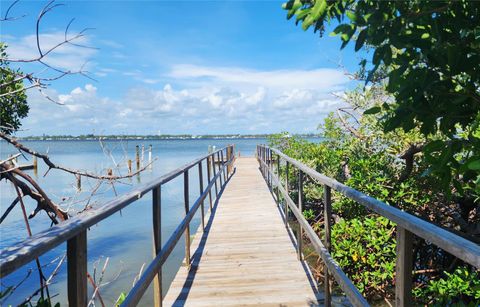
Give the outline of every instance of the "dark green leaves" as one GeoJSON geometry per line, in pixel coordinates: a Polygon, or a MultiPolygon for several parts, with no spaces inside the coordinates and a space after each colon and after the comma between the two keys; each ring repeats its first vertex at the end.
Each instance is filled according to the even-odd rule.
{"type": "MultiPolygon", "coordinates": [[[[14,81],[19,78],[17,77],[22,75],[21,72],[11,69],[8,62],[4,61],[0,61],[0,84],[3,84],[0,87],[0,131],[7,133],[14,133],[21,125],[20,120],[28,115],[29,108],[26,93],[22,80],[18,81],[14,81]]],[[[0,50],[1,58],[6,58],[6,45],[0,42],[0,50]]]]}
{"type": "Polygon", "coordinates": [[[359,51],[357,50],[361,49],[365,42],[365,40],[367,36],[367,30],[365,29],[363,30],[362,30],[358,36],[355,46],[355,51],[359,51]]]}
{"type": "MultiPolygon", "coordinates": [[[[442,1],[429,0],[409,2],[402,1],[346,0],[332,1],[310,0],[296,10],[297,17],[305,30],[314,25],[316,31],[322,32],[326,24],[334,25],[333,36],[339,36],[342,49],[356,36],[355,52],[368,45],[370,51],[367,55],[366,61],[358,75],[367,83],[379,82],[383,79],[389,84],[386,88],[393,99],[386,101],[385,111],[386,115],[382,119],[385,132],[400,129],[407,131],[417,128],[427,138],[439,135],[446,140],[455,140],[464,132],[469,130],[480,113],[480,71],[477,66],[480,61],[480,7],[476,1],[453,1],[445,5],[442,1]]],[[[457,147],[445,147],[448,157],[429,160],[442,182],[446,183],[443,172],[449,172],[452,183],[460,180],[461,184],[475,190],[480,198],[480,180],[474,179],[472,172],[480,176],[480,169],[460,168],[471,156],[480,157],[480,141],[480,135],[457,147]],[[439,170],[447,164],[446,171],[439,170]]]]}
{"type": "Polygon", "coordinates": [[[380,112],[381,111],[381,107],[377,106],[373,107],[364,111],[363,114],[366,115],[375,114],[380,112]]]}

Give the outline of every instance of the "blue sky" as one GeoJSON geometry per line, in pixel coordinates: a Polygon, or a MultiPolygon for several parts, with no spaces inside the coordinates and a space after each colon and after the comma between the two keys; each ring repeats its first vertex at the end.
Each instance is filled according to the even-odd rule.
{"type": "MultiPolygon", "coordinates": [[[[99,48],[94,50],[67,45],[45,59],[50,65],[63,69],[78,70],[83,62],[95,81],[79,76],[69,76],[53,83],[47,91],[49,96],[65,105],[60,106],[45,99],[36,91],[29,90],[30,116],[24,120],[21,135],[109,133],[136,133],[140,134],[177,133],[205,134],[210,133],[230,133],[313,132],[326,114],[342,104],[332,93],[340,94],[354,85],[345,74],[344,69],[355,72],[360,56],[353,52],[351,45],[341,52],[339,39],[327,34],[321,38],[311,30],[305,32],[291,20],[287,21],[279,1],[68,1],[45,16],[41,26],[41,41],[45,48],[63,40],[63,31],[71,18],[76,18],[70,30],[72,35],[83,28],[93,28],[79,43],[99,48]]],[[[8,52],[12,59],[35,57],[35,20],[46,1],[20,1],[9,14],[13,16],[27,15],[21,19],[2,23],[1,36],[9,45],[8,52]]],[[[37,71],[39,67],[23,65],[23,71],[37,71]]],[[[11,2],[2,2],[2,16],[11,2]]]]}

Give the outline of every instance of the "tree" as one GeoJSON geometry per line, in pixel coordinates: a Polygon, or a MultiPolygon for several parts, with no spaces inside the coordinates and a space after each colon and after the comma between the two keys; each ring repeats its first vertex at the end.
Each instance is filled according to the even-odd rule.
{"type": "MultiPolygon", "coordinates": [[[[121,175],[120,169],[127,166],[126,159],[120,163],[112,160],[114,167],[106,170],[106,174],[80,170],[57,164],[46,154],[37,152],[21,143],[13,136],[15,131],[21,126],[20,120],[27,116],[29,108],[27,100],[26,89],[36,89],[49,101],[60,104],[43,91],[55,81],[70,75],[78,74],[91,79],[83,69],[83,65],[78,71],[71,71],[50,65],[47,60],[54,52],[63,46],[68,45],[84,48],[93,48],[78,44],[78,40],[85,35],[86,28],[74,35],[69,35],[69,29],[73,21],[73,18],[65,28],[64,38],[52,46],[45,47],[42,43],[40,25],[45,15],[63,4],[58,4],[51,0],[44,5],[36,20],[36,46],[37,54],[31,58],[11,58],[6,51],[7,45],[0,41],[0,141],[4,141],[18,150],[17,154],[5,159],[0,159],[0,183],[4,180],[12,184],[16,194],[10,205],[2,209],[0,220],[0,225],[14,209],[20,209],[23,215],[26,231],[29,237],[33,235],[29,222],[40,212],[45,212],[54,225],[64,221],[74,215],[90,209],[92,199],[104,185],[114,190],[114,184],[122,179],[133,177],[144,171],[150,164],[145,165],[133,173],[130,169],[126,175],[121,175]],[[26,172],[20,169],[15,161],[19,157],[35,157],[44,162],[47,167],[46,176],[52,168],[74,175],[75,181],[80,182],[81,178],[92,179],[95,183],[87,198],[76,211],[63,204],[62,198],[52,197],[26,172]],[[31,213],[27,216],[28,198],[32,201],[35,206],[31,213]],[[21,62],[26,73],[18,69],[11,69],[12,65],[18,65],[21,62]],[[45,68],[38,73],[39,66],[45,68]],[[119,173],[114,176],[113,171],[119,173]]],[[[57,265],[49,276],[45,275],[39,257],[35,261],[40,283],[39,288],[23,301],[22,306],[33,306],[32,302],[39,296],[35,306],[52,306],[52,302],[49,287],[66,257],[56,259],[57,265]]],[[[104,307],[99,289],[102,285],[96,281],[94,268],[93,276],[87,273],[88,280],[95,290],[92,295],[91,304],[97,298],[104,307]]],[[[26,277],[20,281],[17,285],[5,286],[5,291],[0,291],[0,304],[4,303],[31,273],[27,273],[26,277]]],[[[0,26],[6,22],[14,21],[20,18],[9,16],[10,11],[19,1],[15,0],[7,9],[4,16],[0,16],[0,26]]],[[[102,279],[108,260],[106,260],[100,279],[102,279]]],[[[104,148],[104,152],[110,152],[104,148]]]]}
{"type": "Polygon", "coordinates": [[[476,1],[436,1],[432,0],[416,1],[343,0],[339,1],[315,0],[291,0],[284,4],[289,19],[296,15],[296,23],[306,30],[311,27],[322,36],[327,25],[334,21],[339,23],[332,34],[340,37],[343,49],[351,40],[355,40],[355,51],[367,48],[368,59],[360,61],[360,71],[366,71],[365,80],[368,84],[383,66],[387,85],[386,89],[395,99],[369,109],[365,113],[372,114],[385,110],[381,118],[385,132],[400,128],[408,132],[417,127],[428,138],[425,144],[412,144],[422,151],[430,167],[425,174],[432,174],[439,178],[446,192],[450,193],[452,189],[460,196],[471,190],[475,195],[480,193],[480,3],[476,1]]]}
{"type": "Polygon", "coordinates": [[[10,134],[19,128],[21,124],[19,120],[27,116],[29,109],[27,102],[27,98],[22,79],[18,80],[18,76],[23,74],[20,71],[11,69],[7,60],[6,48],[6,44],[0,42],[0,131],[10,134]]]}

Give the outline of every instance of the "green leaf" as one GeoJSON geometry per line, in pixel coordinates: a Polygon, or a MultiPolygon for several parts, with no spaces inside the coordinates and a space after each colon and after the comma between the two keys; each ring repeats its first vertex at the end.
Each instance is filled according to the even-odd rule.
{"type": "Polygon", "coordinates": [[[327,5],[327,1],[325,0],[317,0],[315,3],[315,4],[312,9],[311,15],[314,20],[316,21],[320,18],[324,18],[323,17],[326,11],[327,5]]]}
{"type": "Polygon", "coordinates": [[[430,34],[428,33],[424,33],[421,35],[421,39],[426,39],[430,37],[430,34]]]}
{"type": "Polygon", "coordinates": [[[299,10],[295,13],[296,17],[296,21],[299,22],[299,21],[304,19],[309,13],[311,9],[312,8],[305,8],[307,9],[299,10]]]}
{"type": "Polygon", "coordinates": [[[302,4],[301,0],[293,0],[295,1],[290,1],[287,3],[291,5],[287,6],[289,9],[289,10],[287,14],[287,19],[291,19],[291,17],[293,17],[298,10],[298,9],[302,7],[303,3],[302,4]]]}
{"type": "Polygon", "coordinates": [[[341,33],[346,33],[346,32],[351,30],[351,26],[348,24],[340,24],[334,29],[332,33],[335,35],[337,35],[341,33]]]}
{"type": "Polygon", "coordinates": [[[115,306],[119,306],[124,302],[126,298],[126,294],[123,292],[122,292],[117,299],[116,304],[115,302],[115,306]]]}
{"type": "Polygon", "coordinates": [[[377,106],[373,107],[364,111],[363,114],[366,115],[375,114],[380,112],[381,111],[381,107],[377,106]]]}
{"type": "Polygon", "coordinates": [[[467,164],[468,169],[473,170],[480,170],[480,159],[472,161],[467,164]]]}
{"type": "Polygon", "coordinates": [[[315,20],[314,19],[310,13],[305,19],[302,24],[302,29],[305,31],[312,25],[315,20]]]}
{"type": "Polygon", "coordinates": [[[375,65],[379,65],[384,55],[384,52],[385,50],[383,46],[381,47],[380,47],[375,50],[372,62],[375,65]]]}
{"type": "Polygon", "coordinates": [[[424,148],[424,152],[429,153],[438,151],[444,148],[444,142],[440,140],[436,140],[427,144],[424,148]]]}
{"type": "Polygon", "coordinates": [[[348,10],[347,10],[345,14],[346,14],[346,15],[352,22],[356,22],[357,21],[357,17],[354,11],[348,10]]]}
{"type": "Polygon", "coordinates": [[[367,34],[367,29],[363,29],[359,34],[358,37],[356,41],[355,47],[355,51],[358,51],[364,44],[367,34]]]}

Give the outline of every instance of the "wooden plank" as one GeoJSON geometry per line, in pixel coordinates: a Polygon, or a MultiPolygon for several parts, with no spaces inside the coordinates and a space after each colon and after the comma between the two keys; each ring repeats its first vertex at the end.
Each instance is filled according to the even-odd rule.
{"type": "Polygon", "coordinates": [[[68,274],[67,281],[69,306],[81,307],[86,306],[88,301],[87,282],[87,235],[86,230],[67,241],[67,270],[68,274]]]}
{"type": "Polygon", "coordinates": [[[192,243],[192,252],[196,250],[192,258],[192,269],[189,271],[181,267],[167,293],[164,300],[165,305],[174,306],[232,306],[236,305],[267,306],[306,306],[318,303],[316,294],[301,263],[297,259],[295,247],[289,237],[278,208],[259,170],[255,158],[241,158],[236,159],[237,170],[226,187],[218,204],[214,209],[214,219],[211,215],[204,235],[197,235],[192,243]]]}
{"type": "MultiPolygon", "coordinates": [[[[162,247],[161,238],[161,186],[160,186],[153,189],[152,194],[152,206],[153,228],[153,237],[154,247],[153,245],[154,259],[160,252],[162,247]]],[[[162,307],[162,268],[161,266],[154,280],[154,306],[157,307],[157,306],[162,307]]]]}
{"type": "Polygon", "coordinates": [[[396,302],[396,306],[401,307],[413,306],[412,291],[412,283],[413,261],[413,236],[411,232],[401,227],[397,226],[397,237],[396,235],[397,243],[396,250],[397,256],[396,267],[395,290],[396,302]]]}

